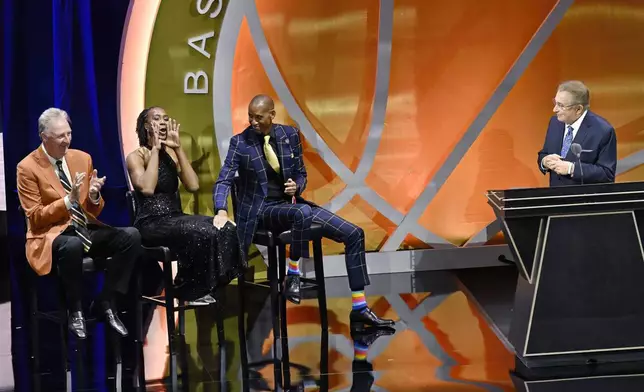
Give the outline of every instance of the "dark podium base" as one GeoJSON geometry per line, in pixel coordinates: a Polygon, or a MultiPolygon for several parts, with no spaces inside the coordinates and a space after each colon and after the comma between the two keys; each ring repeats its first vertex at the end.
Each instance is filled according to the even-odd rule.
{"type": "Polygon", "coordinates": [[[519,280],[515,301],[515,313],[509,338],[522,362],[531,367],[548,366],[644,359],[644,259],[636,216],[631,210],[615,213],[562,215],[544,218],[540,225],[542,229],[537,241],[533,267],[529,273],[532,283],[524,279],[519,280]],[[610,236],[606,233],[620,233],[610,236]]]}
{"type": "Polygon", "coordinates": [[[510,330],[508,339],[523,364],[530,367],[537,367],[630,361],[644,359],[644,249],[641,235],[644,231],[644,182],[637,183],[601,184],[579,186],[488,191],[488,201],[499,219],[521,276],[518,281],[510,330]]]}
{"type": "Polygon", "coordinates": [[[540,368],[563,366],[574,366],[606,364],[641,361],[644,361],[644,349],[625,352],[612,351],[580,354],[550,355],[539,357],[527,357],[517,356],[524,366],[535,369],[540,368]]]}
{"type": "Polygon", "coordinates": [[[528,368],[517,360],[515,370],[511,372],[512,381],[517,392],[605,392],[609,391],[630,392],[639,392],[644,390],[644,362],[629,362],[566,367],[560,368],[528,368]]]}

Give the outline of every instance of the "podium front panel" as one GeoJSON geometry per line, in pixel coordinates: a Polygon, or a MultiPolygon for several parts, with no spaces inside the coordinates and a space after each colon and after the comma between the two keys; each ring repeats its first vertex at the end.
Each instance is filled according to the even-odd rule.
{"type": "Polygon", "coordinates": [[[622,350],[644,349],[644,343],[644,255],[634,212],[615,212],[609,213],[574,215],[559,215],[548,218],[541,257],[538,267],[525,345],[521,350],[524,357],[622,350]]]}

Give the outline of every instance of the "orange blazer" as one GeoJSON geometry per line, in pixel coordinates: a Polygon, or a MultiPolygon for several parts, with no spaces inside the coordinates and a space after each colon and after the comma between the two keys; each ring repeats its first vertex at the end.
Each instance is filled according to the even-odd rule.
{"type": "MultiPolygon", "coordinates": [[[[17,179],[18,193],[21,205],[28,219],[28,227],[26,237],[26,257],[33,270],[39,275],[45,275],[51,271],[52,257],[52,244],[55,238],[71,224],[71,216],[64,203],[64,198],[67,194],[59,180],[50,161],[40,146],[19,163],[17,167],[17,179]]],[[[73,181],[76,172],[87,172],[86,177],[80,191],[79,203],[85,212],[90,223],[101,224],[96,218],[104,207],[104,201],[101,196],[98,204],[94,204],[89,198],[89,182],[93,169],[91,157],[86,153],[79,150],[68,149],[65,158],[73,181]]]]}

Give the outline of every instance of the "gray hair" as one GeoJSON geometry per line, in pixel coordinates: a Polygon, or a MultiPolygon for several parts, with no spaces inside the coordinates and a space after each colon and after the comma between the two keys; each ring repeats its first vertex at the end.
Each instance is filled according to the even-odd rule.
{"type": "Polygon", "coordinates": [[[51,122],[60,119],[65,119],[71,126],[71,121],[69,116],[66,111],[58,108],[48,108],[41,114],[38,120],[38,131],[40,135],[50,126],[51,122]]]}
{"type": "Polygon", "coordinates": [[[584,109],[588,109],[590,105],[590,93],[588,88],[583,82],[574,80],[562,82],[558,87],[558,91],[564,91],[570,93],[572,96],[574,101],[573,104],[578,105],[576,104],[582,105],[584,109]]]}

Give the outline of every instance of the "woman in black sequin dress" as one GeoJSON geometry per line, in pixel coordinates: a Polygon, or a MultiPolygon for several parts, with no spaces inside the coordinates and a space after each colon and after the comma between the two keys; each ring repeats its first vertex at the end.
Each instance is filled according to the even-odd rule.
{"type": "Polygon", "coordinates": [[[189,192],[196,192],[199,188],[198,178],[180,144],[179,127],[175,120],[170,119],[162,108],[154,107],[143,110],[137,121],[137,131],[140,147],[128,155],[127,160],[128,171],[135,190],[137,209],[134,225],[141,233],[143,244],[149,246],[167,246],[178,257],[179,268],[175,283],[178,297],[195,304],[206,305],[215,301],[211,294],[216,287],[226,284],[243,272],[244,267],[234,224],[228,224],[221,229],[213,227],[213,217],[183,214],[178,191],[179,179],[189,192]]]}

